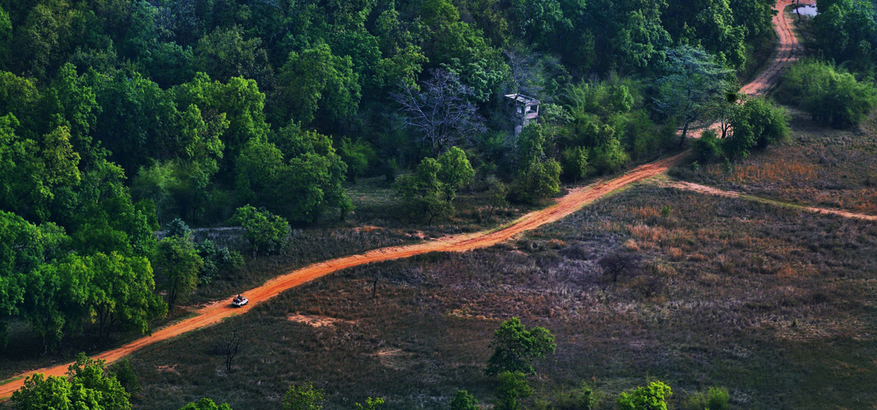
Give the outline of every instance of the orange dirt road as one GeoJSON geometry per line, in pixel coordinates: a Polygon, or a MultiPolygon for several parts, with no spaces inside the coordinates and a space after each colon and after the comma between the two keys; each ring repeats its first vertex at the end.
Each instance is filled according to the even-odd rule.
{"type": "MultiPolygon", "coordinates": [[[[245,293],[251,303],[241,308],[232,308],[228,300],[219,301],[198,310],[195,316],[157,330],[152,335],[143,337],[115,349],[94,356],[111,363],[146,346],[215,324],[228,317],[248,312],[253,306],[267,301],[283,292],[302,284],[346,268],[377,262],[405,258],[430,252],[464,251],[488,247],[513,238],[522,233],[559,220],[614,191],[661,174],[684,158],[689,153],[685,152],[675,156],[640,166],[616,178],[600,181],[571,191],[553,206],[524,215],[506,227],[491,231],[447,237],[421,244],[399,247],[384,248],[318,263],[281,275],[245,293]]],[[[790,31],[782,13],[774,19],[775,28],[779,34],[781,45],[776,57],[777,61],[768,66],[764,73],[775,72],[766,76],[762,74],[755,81],[760,84],[747,91],[753,84],[743,88],[743,93],[761,93],[778,78],[778,72],[792,61],[793,50],[797,50],[797,41],[790,31]]],[[[7,398],[23,385],[24,378],[35,373],[59,376],[66,374],[68,364],[26,372],[5,381],[0,386],[0,400],[7,398]]],[[[780,0],[777,5],[783,9],[792,1],[780,0]]]]}
{"type": "MultiPolygon", "coordinates": [[[[776,85],[783,71],[789,66],[796,61],[803,50],[784,12],[785,8],[796,2],[792,0],[778,0],[775,9],[779,11],[773,18],[773,25],[776,32],[779,37],[779,44],[770,62],[758,76],[751,82],[741,88],[740,92],[749,95],[765,95],[772,87],[776,85]]],[[[801,1],[800,5],[812,5],[811,1],[801,1]]]]}
{"type": "MultiPolygon", "coordinates": [[[[434,241],[414,245],[376,249],[362,254],[344,257],[314,264],[282,275],[268,281],[263,285],[245,293],[251,303],[241,308],[232,308],[228,300],[215,302],[197,311],[195,316],[155,331],[152,335],[141,338],[117,348],[94,356],[111,363],[141,348],[179,335],[215,324],[228,317],[245,313],[258,304],[263,303],[287,290],[307,282],[346,268],[377,262],[405,258],[430,252],[464,251],[488,247],[510,239],[522,233],[559,220],[611,192],[629,185],[661,174],[684,158],[687,151],[662,160],[640,166],[616,178],[606,181],[599,181],[588,186],[574,189],[555,204],[545,209],[526,214],[506,227],[491,231],[445,237],[434,241]]],[[[40,369],[22,374],[0,386],[0,397],[6,398],[22,386],[24,377],[37,373],[59,376],[64,375],[69,364],[40,369]]]]}

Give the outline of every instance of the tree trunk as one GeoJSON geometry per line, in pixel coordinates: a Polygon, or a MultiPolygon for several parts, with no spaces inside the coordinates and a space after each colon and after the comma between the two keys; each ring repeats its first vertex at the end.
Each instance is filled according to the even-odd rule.
{"type": "Polygon", "coordinates": [[[684,124],[682,135],[681,135],[680,139],[679,148],[683,147],[685,142],[690,122],[689,120],[686,120],[684,124]]]}
{"type": "Polygon", "coordinates": [[[239,348],[240,344],[240,340],[235,329],[230,336],[226,336],[225,351],[226,349],[226,368],[229,373],[231,370],[233,358],[237,355],[239,348]]]}

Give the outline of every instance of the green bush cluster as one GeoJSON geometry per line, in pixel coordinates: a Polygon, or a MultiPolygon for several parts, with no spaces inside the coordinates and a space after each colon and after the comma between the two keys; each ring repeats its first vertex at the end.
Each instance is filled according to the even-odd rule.
{"type": "Polygon", "coordinates": [[[416,169],[413,175],[405,175],[396,182],[396,192],[410,203],[412,215],[416,217],[428,216],[427,224],[431,224],[434,219],[452,215],[454,211],[452,202],[459,188],[470,183],[476,174],[462,148],[452,147],[436,159],[427,157],[423,159],[416,169]]]}
{"type": "Polygon", "coordinates": [[[753,149],[763,149],[771,144],[787,140],[790,132],[788,124],[789,117],[785,110],[762,98],[754,98],[746,101],[741,105],[732,107],[729,120],[730,131],[724,139],[720,138],[714,130],[707,130],[702,133],[700,138],[694,141],[692,148],[696,161],[706,163],[724,159],[735,159],[747,157],[753,149]]]}
{"type": "Polygon", "coordinates": [[[871,81],[858,81],[854,75],[827,63],[809,60],[795,63],[784,74],[776,94],[778,100],[793,106],[797,106],[810,114],[815,121],[837,128],[845,128],[857,125],[868,115],[877,103],[877,88],[871,81]]]}

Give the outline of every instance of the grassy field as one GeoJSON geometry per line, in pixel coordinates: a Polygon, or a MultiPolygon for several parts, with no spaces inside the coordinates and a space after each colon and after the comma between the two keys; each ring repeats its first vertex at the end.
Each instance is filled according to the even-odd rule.
{"type": "MultiPolygon", "coordinates": [[[[610,196],[557,223],[539,229],[511,243],[462,254],[434,254],[346,270],[291,291],[239,318],[138,351],[131,360],[144,388],[134,401],[135,408],[175,410],[203,396],[239,409],[279,409],[282,395],[292,383],[310,381],[327,392],[327,409],[347,409],[369,397],[385,397],[388,409],[442,409],[458,388],[472,392],[484,403],[492,399],[496,381],[483,375],[490,337],[501,321],[516,315],[529,325],[545,326],[557,336],[558,352],[537,365],[538,375],[530,380],[538,393],[526,402],[528,408],[543,409],[585,381],[605,396],[601,409],[611,409],[619,392],[657,378],[673,386],[676,409],[682,409],[687,395],[714,385],[729,388],[733,409],[877,409],[877,308],[877,227],[875,223],[814,214],[772,204],[686,192],[645,183],[610,196]],[[234,331],[243,336],[243,349],[227,373],[220,345],[234,331]]],[[[819,129],[796,111],[792,140],[735,164],[676,168],[673,177],[774,199],[877,214],[873,180],[876,120],[856,132],[819,129]]],[[[405,216],[405,208],[380,180],[363,180],[350,190],[358,211],[347,221],[295,232],[292,246],[281,255],[251,261],[246,268],[200,291],[193,303],[237,291],[293,267],[377,247],[487,228],[509,220],[527,209],[492,208],[485,194],[462,193],[458,198],[458,215],[428,228],[405,216]]],[[[38,356],[25,337],[16,341],[9,360],[0,360],[0,372],[62,359],[38,356]]],[[[96,349],[86,337],[63,351],[96,349]]]]}
{"type": "MultiPolygon", "coordinates": [[[[212,280],[211,284],[199,287],[186,303],[191,308],[250,289],[279,274],[317,262],[385,247],[409,244],[448,234],[476,231],[507,223],[533,207],[495,207],[490,205],[487,192],[462,192],[455,202],[458,212],[454,217],[438,221],[431,227],[408,217],[403,203],[382,178],[360,179],[358,183],[347,188],[357,209],[346,221],[337,221],[337,215],[329,215],[314,227],[293,229],[289,245],[280,254],[250,259],[248,248],[240,230],[217,229],[196,232],[196,240],[210,239],[219,245],[236,249],[247,256],[245,266],[239,269],[229,270],[212,280]]],[[[140,337],[139,333],[115,332],[106,340],[95,339],[87,324],[85,334],[68,336],[57,350],[44,353],[41,340],[31,333],[25,322],[13,321],[9,330],[9,347],[0,354],[0,378],[10,377],[22,371],[70,361],[80,350],[92,354],[140,337]]],[[[190,311],[184,306],[153,327],[186,317],[190,311]]]]}
{"type": "Polygon", "coordinates": [[[528,324],[548,327],[557,337],[558,353],[538,365],[539,376],[530,380],[539,393],[529,401],[531,407],[541,408],[560,392],[587,382],[606,394],[603,408],[611,408],[616,393],[655,378],[670,383],[680,404],[686,394],[714,385],[727,387],[737,409],[856,409],[877,406],[877,343],[874,336],[877,257],[877,226],[871,223],[803,213],[787,208],[641,185],[606,199],[562,221],[539,230],[514,243],[462,254],[436,254],[348,270],[292,291],[244,316],[138,353],[131,360],[145,387],[134,406],[145,409],[175,409],[203,395],[232,404],[232,408],[278,409],[280,397],[292,382],[311,381],[328,392],[328,408],[347,408],[369,396],[386,397],[389,409],[441,408],[457,389],[467,389],[484,402],[491,400],[494,381],[482,375],[490,335],[503,319],[518,315],[528,324]],[[245,337],[243,350],[228,374],[216,345],[235,328],[245,337]]]}
{"type": "Polygon", "coordinates": [[[860,130],[850,131],[828,129],[820,127],[810,120],[808,114],[792,110],[792,135],[788,143],[770,147],[764,152],[732,164],[712,164],[703,166],[697,171],[682,166],[671,171],[671,176],[689,181],[794,203],[837,208],[877,215],[877,160],[877,118],[871,118],[860,130]]]}

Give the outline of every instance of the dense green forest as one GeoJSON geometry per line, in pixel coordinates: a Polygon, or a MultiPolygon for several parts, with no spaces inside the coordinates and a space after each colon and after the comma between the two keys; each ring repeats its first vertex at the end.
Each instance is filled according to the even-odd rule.
{"type": "MultiPolygon", "coordinates": [[[[150,320],[162,316],[200,282],[196,274],[241,257],[207,244],[192,244],[185,232],[158,240],[154,233],[178,218],[198,227],[234,223],[264,224],[282,235],[285,223],[312,224],[329,210],[343,217],[352,207],[342,185],[361,176],[394,175],[417,167],[415,174],[400,181],[400,195],[421,199],[438,215],[460,185],[477,178],[508,186],[509,199],[533,202],[557,192],[559,180],[574,181],[649,160],[678,146],[676,131],[721,114],[717,107],[730,102],[726,95],[761,43],[771,36],[772,0],[356,0],[0,0],[0,325],[14,317],[25,321],[42,337],[47,350],[91,322],[101,336],[112,327],[147,331],[150,320]],[[516,137],[509,93],[524,93],[541,100],[540,120],[516,137]]],[[[848,38],[836,58],[873,61],[870,38],[848,38]]]]}

